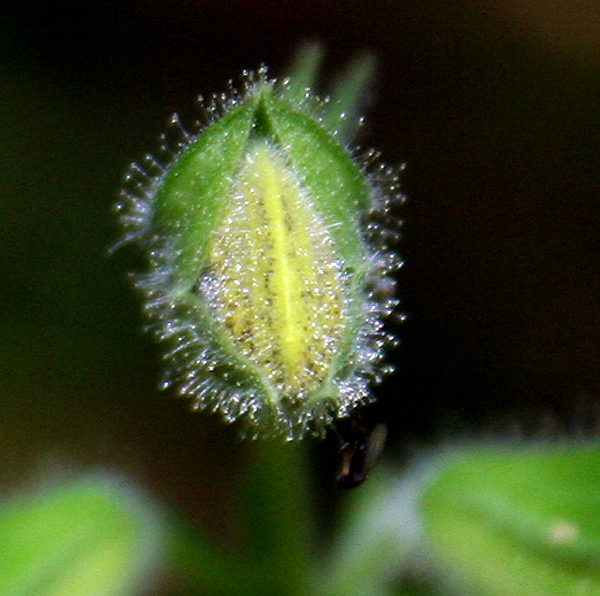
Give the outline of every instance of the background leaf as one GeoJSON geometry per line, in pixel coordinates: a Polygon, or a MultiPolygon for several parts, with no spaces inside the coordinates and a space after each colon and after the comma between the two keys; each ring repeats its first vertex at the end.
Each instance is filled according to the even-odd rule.
{"type": "Polygon", "coordinates": [[[452,455],[443,462],[439,475],[424,493],[422,504],[425,526],[434,548],[447,568],[481,594],[536,596],[545,596],[570,594],[589,595],[600,593],[600,448],[596,445],[575,445],[551,446],[534,446],[518,449],[485,448],[452,455]]]}
{"type": "Polygon", "coordinates": [[[141,497],[111,478],[98,475],[56,487],[52,490],[25,495],[0,510],[0,583],[3,595],[10,596],[85,596],[129,596],[145,585],[160,559],[162,544],[162,522],[157,510],[141,497]]]}

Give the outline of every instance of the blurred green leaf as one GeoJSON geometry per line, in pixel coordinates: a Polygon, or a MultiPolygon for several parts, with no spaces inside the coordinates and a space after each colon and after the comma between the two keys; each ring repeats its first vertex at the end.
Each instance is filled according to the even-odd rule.
{"type": "Polygon", "coordinates": [[[131,596],[159,561],[162,530],[160,519],[154,508],[137,494],[105,476],[93,476],[57,487],[50,491],[29,494],[5,506],[0,512],[0,584],[3,596],[131,596]]]}
{"type": "Polygon", "coordinates": [[[498,448],[467,452],[449,457],[437,477],[423,494],[422,509],[426,530],[445,567],[478,593],[502,596],[546,596],[572,594],[583,596],[600,594],[600,448],[596,445],[575,445],[554,446],[536,446],[511,450],[498,448]]]}

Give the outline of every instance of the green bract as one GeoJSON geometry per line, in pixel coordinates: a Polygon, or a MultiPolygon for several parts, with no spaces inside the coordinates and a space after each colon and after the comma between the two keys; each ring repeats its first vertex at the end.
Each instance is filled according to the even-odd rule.
{"type": "MultiPolygon", "coordinates": [[[[375,176],[367,175],[340,140],[350,135],[346,112],[339,106],[348,104],[349,91],[344,92],[342,103],[320,102],[289,80],[277,84],[262,69],[257,76],[247,76],[243,94],[211,105],[211,122],[196,136],[185,131],[174,118],[180,137],[167,166],[147,157],[147,168],[132,165],[119,207],[126,232],[124,241],[137,241],[147,253],[150,271],[137,277],[151,325],[160,340],[169,343],[166,385],[174,384],[199,407],[219,411],[229,422],[244,417],[252,435],[282,433],[291,439],[309,432],[321,433],[333,418],[347,416],[355,406],[371,401],[369,386],[387,370],[381,364],[385,345],[394,340],[383,331],[383,319],[397,305],[388,275],[399,263],[383,242],[391,236],[384,222],[393,190],[394,176],[381,167],[375,176]]],[[[364,78],[364,69],[354,67],[353,74],[364,78]]]]}

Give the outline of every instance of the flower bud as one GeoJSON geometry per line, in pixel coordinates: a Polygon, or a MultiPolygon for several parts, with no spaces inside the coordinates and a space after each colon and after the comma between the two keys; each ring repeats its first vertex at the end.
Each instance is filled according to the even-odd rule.
{"type": "Polygon", "coordinates": [[[339,141],[334,130],[318,117],[318,100],[298,97],[260,71],[257,78],[248,80],[243,94],[212,108],[213,120],[196,136],[183,131],[169,166],[162,167],[151,157],[147,170],[134,164],[129,173],[129,190],[123,191],[120,207],[126,241],[138,241],[148,256],[149,270],[135,279],[143,294],[151,328],[169,347],[166,355],[169,365],[164,386],[175,384],[181,394],[192,397],[194,406],[220,412],[230,422],[243,417],[252,436],[284,433],[290,440],[308,432],[321,434],[332,419],[348,415],[355,406],[371,401],[370,383],[381,378],[383,350],[390,339],[383,330],[383,319],[395,306],[389,275],[399,262],[379,241],[383,238],[382,224],[368,223],[376,211],[390,208],[384,191],[392,187],[392,175],[384,169],[386,183],[380,187],[339,141]]]}

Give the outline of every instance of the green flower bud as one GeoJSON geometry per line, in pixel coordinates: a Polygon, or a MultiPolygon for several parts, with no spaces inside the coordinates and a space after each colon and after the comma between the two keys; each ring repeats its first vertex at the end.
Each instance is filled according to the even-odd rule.
{"type": "MultiPolygon", "coordinates": [[[[255,78],[248,75],[242,95],[211,104],[211,122],[195,136],[184,130],[175,116],[173,121],[180,135],[168,167],[149,157],[147,169],[133,164],[119,207],[126,232],[124,241],[137,241],[146,252],[151,270],[135,279],[144,296],[147,315],[158,338],[168,344],[166,386],[175,384],[181,394],[192,397],[195,407],[219,411],[228,422],[244,417],[252,435],[283,433],[291,439],[309,432],[321,434],[333,418],[347,416],[355,406],[371,402],[370,383],[379,381],[386,369],[381,363],[385,346],[393,340],[383,329],[383,320],[396,306],[389,274],[400,264],[385,244],[390,234],[385,220],[393,197],[395,178],[385,167],[370,176],[340,142],[327,105],[306,93],[300,95],[290,81],[276,83],[262,69],[255,78]]],[[[347,129],[342,112],[337,119],[347,129]]]]}

